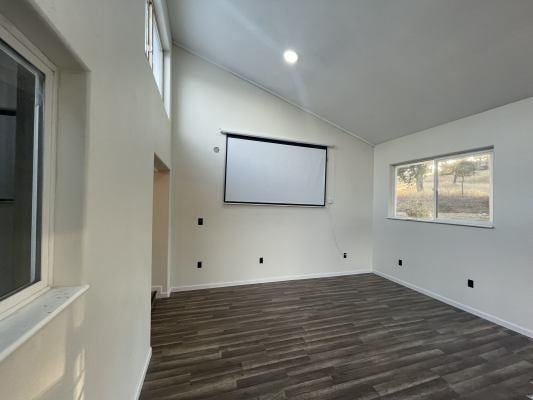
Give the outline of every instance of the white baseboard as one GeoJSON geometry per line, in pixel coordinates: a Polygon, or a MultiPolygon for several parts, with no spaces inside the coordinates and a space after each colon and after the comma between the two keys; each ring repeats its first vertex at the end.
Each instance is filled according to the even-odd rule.
{"type": "Polygon", "coordinates": [[[152,354],[152,349],[150,346],[148,353],[142,372],[142,374],[140,380],[137,385],[136,393],[134,399],[137,400],[139,399],[146,375],[150,362],[152,354]]]}
{"type": "Polygon", "coordinates": [[[170,292],[177,292],[224,287],[237,286],[252,284],[277,282],[284,281],[321,278],[341,276],[363,274],[368,273],[372,273],[372,269],[359,269],[361,270],[344,271],[340,272],[326,273],[313,274],[295,275],[249,280],[235,281],[203,284],[176,286],[178,287],[171,287],[170,292]]]}
{"type": "Polygon", "coordinates": [[[413,284],[409,283],[385,273],[380,271],[374,270],[373,273],[377,275],[428,296],[447,304],[477,316],[521,334],[533,338],[533,330],[531,330],[482,311],[443,296],[426,289],[424,289],[413,284]]]}
{"type": "Polygon", "coordinates": [[[151,290],[154,291],[156,291],[156,298],[164,298],[169,297],[170,294],[168,292],[164,292],[163,289],[164,288],[160,285],[154,285],[156,286],[152,286],[151,290]]]}

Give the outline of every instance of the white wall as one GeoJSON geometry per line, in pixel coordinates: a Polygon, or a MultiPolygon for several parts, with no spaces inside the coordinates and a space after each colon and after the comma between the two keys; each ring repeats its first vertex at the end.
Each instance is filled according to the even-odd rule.
{"type": "Polygon", "coordinates": [[[281,278],[285,277],[366,270],[372,267],[371,227],[372,203],[372,147],[346,134],[252,85],[182,50],[174,48],[173,145],[173,223],[171,286],[176,287],[281,278]],[[331,151],[328,167],[328,197],[336,202],[329,208],[319,208],[231,205],[223,205],[225,137],[218,132],[222,128],[264,134],[286,139],[302,140],[335,146],[331,151]],[[204,218],[204,226],[196,226],[198,216],[204,218]],[[196,269],[197,261],[203,261],[203,269],[196,269]],[[265,264],[258,264],[259,257],[264,257],[265,264]],[[348,259],[341,258],[343,251],[348,253],[348,259]],[[218,154],[213,151],[214,146],[221,148],[218,154]]]}
{"type": "MultiPolygon", "coordinates": [[[[12,400],[44,399],[63,400],[75,399],[130,400],[134,398],[150,349],[150,310],[153,178],[154,152],[170,167],[170,121],[167,116],[144,52],[144,0],[32,0],[38,11],[87,68],[88,72],[73,73],[61,72],[59,100],[58,158],[54,266],[54,284],[90,284],[89,291],[0,364],[0,398],[12,400]]],[[[26,1],[0,2],[1,8],[11,11],[26,1]]],[[[55,61],[62,59],[51,51],[47,55],[55,61]]],[[[31,16],[27,13],[18,13],[21,21],[31,16]]],[[[43,28],[38,28],[33,33],[44,36],[43,28]]],[[[39,26],[33,20],[25,27],[39,26]]]]}
{"type": "Polygon", "coordinates": [[[531,284],[533,280],[533,180],[531,176],[533,169],[533,98],[522,101],[382,144],[375,148],[374,166],[374,266],[376,270],[478,310],[522,327],[525,333],[533,334],[533,292],[531,284]],[[392,220],[386,220],[390,193],[390,164],[482,147],[494,145],[494,229],[486,229],[392,220]],[[475,279],[475,289],[468,288],[466,282],[468,278],[475,279]],[[404,267],[398,267],[396,261],[401,258],[404,262],[404,267]]]}

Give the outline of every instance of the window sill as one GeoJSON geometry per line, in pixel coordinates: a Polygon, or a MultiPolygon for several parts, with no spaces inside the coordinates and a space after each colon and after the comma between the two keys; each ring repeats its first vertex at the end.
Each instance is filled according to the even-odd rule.
{"type": "Polygon", "coordinates": [[[468,221],[460,221],[438,220],[423,220],[407,218],[391,217],[387,217],[387,219],[392,220],[405,221],[425,223],[435,224],[448,225],[464,226],[469,227],[489,229],[494,229],[494,225],[491,223],[487,223],[468,221]]]}
{"type": "Polygon", "coordinates": [[[86,285],[77,287],[59,287],[51,288],[37,298],[0,321],[0,363],[5,359],[49,322],[53,319],[63,310],[71,304],[85,292],[90,287],[86,285]]]}

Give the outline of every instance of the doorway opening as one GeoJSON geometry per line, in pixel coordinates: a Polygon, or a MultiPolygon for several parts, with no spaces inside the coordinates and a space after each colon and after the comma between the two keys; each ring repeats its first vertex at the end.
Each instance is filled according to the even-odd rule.
{"type": "Polygon", "coordinates": [[[160,158],[154,154],[153,202],[152,237],[152,306],[156,297],[165,297],[169,295],[169,231],[170,209],[170,170],[160,158]]]}

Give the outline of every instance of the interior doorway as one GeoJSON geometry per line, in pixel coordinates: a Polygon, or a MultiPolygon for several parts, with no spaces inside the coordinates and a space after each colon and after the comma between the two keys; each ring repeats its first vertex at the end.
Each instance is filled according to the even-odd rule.
{"type": "Polygon", "coordinates": [[[169,293],[169,272],[168,268],[169,264],[169,233],[170,205],[170,170],[161,160],[157,155],[154,155],[153,203],[152,245],[152,296],[155,290],[157,297],[166,297],[169,293]]]}

